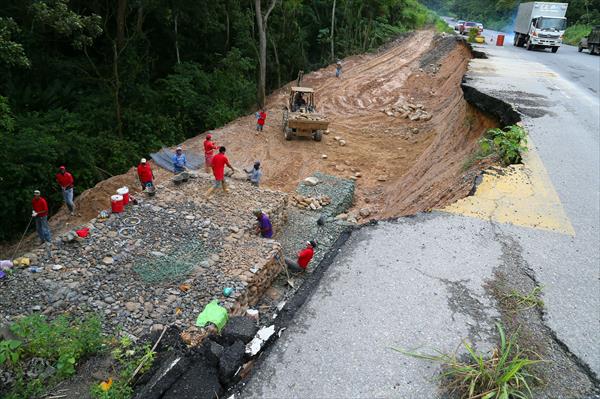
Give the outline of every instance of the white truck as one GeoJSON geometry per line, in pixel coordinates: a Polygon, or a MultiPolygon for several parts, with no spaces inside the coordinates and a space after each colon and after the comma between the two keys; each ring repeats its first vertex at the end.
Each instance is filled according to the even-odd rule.
{"type": "Polygon", "coordinates": [[[526,46],[527,50],[531,50],[537,47],[542,48],[551,48],[552,52],[556,53],[561,44],[567,21],[565,17],[568,5],[567,3],[535,2],[520,3],[515,21],[514,34],[514,40],[513,44],[518,47],[522,47],[526,46]]]}

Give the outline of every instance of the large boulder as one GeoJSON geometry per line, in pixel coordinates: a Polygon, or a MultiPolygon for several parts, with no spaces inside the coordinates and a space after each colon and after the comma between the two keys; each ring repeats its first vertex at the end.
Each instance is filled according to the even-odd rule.
{"type": "Polygon", "coordinates": [[[235,317],[232,317],[222,331],[221,336],[226,343],[231,344],[237,340],[241,340],[244,344],[250,342],[253,338],[258,330],[256,325],[256,321],[250,318],[242,316],[235,317]]]}

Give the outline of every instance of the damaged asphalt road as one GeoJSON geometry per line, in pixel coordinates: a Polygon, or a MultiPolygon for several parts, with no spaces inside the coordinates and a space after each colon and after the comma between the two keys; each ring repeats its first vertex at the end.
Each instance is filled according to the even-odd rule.
{"type": "MultiPolygon", "coordinates": [[[[519,225],[517,214],[514,223],[500,223],[491,216],[482,218],[436,212],[365,227],[355,232],[340,251],[315,290],[242,391],[240,396],[249,398],[352,397],[440,397],[437,365],[400,354],[393,347],[430,353],[436,350],[452,352],[466,339],[474,342],[481,351],[488,350],[495,340],[494,322],[506,319],[495,293],[494,284],[503,284],[526,293],[531,287],[541,286],[544,309],[523,317],[529,329],[525,334],[534,339],[543,355],[551,364],[541,374],[545,382],[534,393],[534,397],[572,398],[593,397],[598,394],[600,369],[599,334],[600,285],[598,265],[600,257],[598,245],[600,220],[599,101],[588,90],[539,62],[519,57],[522,50],[511,47],[485,49],[489,60],[473,60],[466,81],[468,86],[513,104],[520,98],[543,100],[543,113],[523,113],[523,122],[530,134],[532,149],[540,159],[549,178],[542,190],[556,192],[558,200],[552,205],[566,215],[565,228],[554,231],[530,225],[519,225]]],[[[504,216],[516,211],[507,207],[504,216]]]]}

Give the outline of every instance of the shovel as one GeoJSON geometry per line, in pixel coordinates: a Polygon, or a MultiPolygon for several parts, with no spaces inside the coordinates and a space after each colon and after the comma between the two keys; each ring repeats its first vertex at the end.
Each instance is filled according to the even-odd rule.
{"type": "Polygon", "coordinates": [[[287,283],[291,288],[295,288],[294,283],[291,277],[290,276],[289,272],[284,260],[282,251],[280,251],[276,256],[276,258],[279,264],[285,272],[287,277],[287,283]]]}

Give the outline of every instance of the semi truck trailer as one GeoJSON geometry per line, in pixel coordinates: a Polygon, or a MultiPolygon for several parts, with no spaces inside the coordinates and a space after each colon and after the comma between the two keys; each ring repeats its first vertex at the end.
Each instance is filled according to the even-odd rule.
{"type": "Polygon", "coordinates": [[[567,3],[535,2],[520,3],[515,21],[514,36],[514,40],[513,44],[518,47],[526,47],[528,51],[537,48],[550,48],[553,53],[556,53],[561,44],[567,21],[565,17],[568,5],[567,3]]]}

